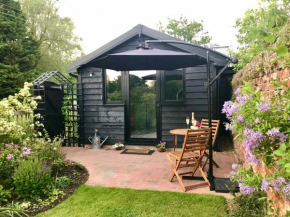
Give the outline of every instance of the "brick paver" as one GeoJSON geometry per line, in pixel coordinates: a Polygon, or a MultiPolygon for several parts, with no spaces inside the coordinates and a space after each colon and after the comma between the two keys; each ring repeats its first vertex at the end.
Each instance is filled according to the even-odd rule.
{"type": "MultiPolygon", "coordinates": [[[[85,148],[69,147],[63,147],[62,150],[66,154],[66,158],[83,164],[88,170],[90,176],[87,182],[88,185],[129,188],[138,189],[147,189],[165,191],[175,191],[182,192],[179,184],[176,178],[171,182],[167,181],[172,171],[166,156],[166,152],[161,153],[156,151],[151,155],[138,155],[120,154],[121,151],[111,150],[94,150],[85,148]]],[[[219,164],[220,168],[214,168],[214,177],[229,177],[232,163],[237,163],[237,159],[234,152],[219,152],[214,154],[214,160],[219,164]]],[[[229,194],[216,193],[208,189],[210,188],[206,186],[187,191],[194,193],[215,194],[222,195],[226,197],[230,197],[229,194]]],[[[191,185],[199,181],[188,180],[184,180],[184,185],[191,185]]],[[[207,172],[207,165],[205,169],[207,172]]]]}

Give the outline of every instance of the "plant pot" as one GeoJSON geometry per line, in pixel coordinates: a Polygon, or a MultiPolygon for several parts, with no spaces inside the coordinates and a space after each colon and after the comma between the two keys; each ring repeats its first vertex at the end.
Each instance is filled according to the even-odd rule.
{"type": "Polygon", "coordinates": [[[157,147],[157,151],[162,152],[166,151],[164,150],[166,149],[158,148],[157,147]]]}
{"type": "Polygon", "coordinates": [[[119,147],[115,148],[115,150],[121,150],[122,148],[123,147],[119,147]]]}

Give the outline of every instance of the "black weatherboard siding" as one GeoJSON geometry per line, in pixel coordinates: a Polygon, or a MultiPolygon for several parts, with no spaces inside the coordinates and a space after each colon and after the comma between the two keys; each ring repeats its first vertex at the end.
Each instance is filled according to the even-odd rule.
{"type": "MultiPolygon", "coordinates": [[[[95,128],[97,128],[101,137],[110,136],[105,144],[112,144],[119,141],[125,142],[126,117],[126,108],[124,98],[122,104],[105,104],[103,97],[104,85],[103,69],[86,66],[86,64],[95,59],[101,58],[105,56],[109,53],[114,53],[127,51],[135,49],[139,44],[144,44],[145,40],[164,39],[175,39],[172,37],[164,34],[141,25],[138,25],[131,30],[109,43],[90,54],[70,65],[68,70],[71,72],[75,70],[78,72],[78,99],[80,118],[79,128],[80,140],[82,144],[89,144],[88,137],[93,136],[95,128]]],[[[186,127],[185,117],[191,117],[191,113],[195,111],[195,116],[198,121],[203,118],[207,118],[208,113],[207,98],[207,93],[204,85],[207,77],[206,66],[197,66],[199,67],[186,68],[184,74],[184,88],[185,98],[183,103],[163,103],[161,98],[162,90],[160,96],[160,123],[159,127],[160,139],[168,143],[168,147],[172,147],[172,136],[169,132],[171,129],[184,128],[186,127]]],[[[216,82],[212,87],[212,103],[213,119],[219,118],[222,101],[229,98],[227,90],[220,91],[216,82]]],[[[215,76],[220,68],[227,63],[225,56],[211,50],[212,58],[214,62],[211,68],[211,79],[215,76]]],[[[185,52],[193,48],[189,48],[185,46],[177,46],[164,44],[155,44],[149,46],[161,49],[185,52]]],[[[229,81],[231,74],[227,78],[223,77],[219,86],[226,89],[230,87],[229,81]]],[[[202,48],[198,47],[195,52],[203,52],[202,48]]],[[[124,87],[127,83],[122,82],[124,95],[124,87]]],[[[179,138],[179,147],[183,138],[179,138]]],[[[156,142],[151,144],[156,146],[156,142]]],[[[208,48],[203,49],[208,51],[208,48]]],[[[164,72],[157,72],[162,74],[164,72]]]]}

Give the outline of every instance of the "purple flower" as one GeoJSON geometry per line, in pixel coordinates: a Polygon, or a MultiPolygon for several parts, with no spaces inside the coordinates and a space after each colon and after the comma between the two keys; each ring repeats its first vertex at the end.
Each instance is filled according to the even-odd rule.
{"type": "Polygon", "coordinates": [[[25,152],[28,148],[29,147],[23,147],[23,149],[25,152]]]}
{"type": "Polygon", "coordinates": [[[255,188],[249,186],[245,186],[241,185],[240,188],[240,192],[243,194],[252,194],[255,190],[255,188]]]}
{"type": "Polygon", "coordinates": [[[234,164],[236,163],[232,164],[232,169],[235,170],[238,168],[238,164],[234,164]]]}
{"type": "Polygon", "coordinates": [[[256,125],[257,124],[260,123],[260,119],[257,117],[255,120],[256,125]]]}
{"type": "Polygon", "coordinates": [[[279,129],[275,128],[272,128],[274,129],[268,131],[267,134],[270,138],[272,142],[274,142],[278,140],[279,142],[280,140],[279,144],[280,144],[284,143],[287,137],[288,136],[283,133],[281,133],[279,129]]]}
{"type": "Polygon", "coordinates": [[[282,177],[278,177],[276,180],[277,185],[281,186],[282,184],[286,184],[286,182],[284,178],[282,177]]]}
{"type": "Polygon", "coordinates": [[[22,154],[21,152],[20,157],[23,157],[23,153],[22,154]]]}
{"type": "Polygon", "coordinates": [[[264,178],[262,182],[261,190],[265,192],[266,194],[268,192],[269,186],[269,182],[264,178]]]}
{"type": "Polygon", "coordinates": [[[23,155],[27,155],[31,154],[31,150],[32,149],[28,148],[26,150],[22,152],[22,157],[23,155]]]}
{"type": "Polygon", "coordinates": [[[0,155],[4,152],[0,151],[0,155]]]}
{"type": "Polygon", "coordinates": [[[246,103],[247,99],[247,97],[245,96],[239,95],[241,96],[237,96],[236,98],[236,102],[237,101],[239,105],[244,105],[246,103]]]}
{"type": "Polygon", "coordinates": [[[268,103],[264,103],[260,102],[258,108],[257,107],[258,110],[263,112],[268,111],[270,110],[270,106],[269,108],[270,104],[268,103]]]}
{"type": "Polygon", "coordinates": [[[8,154],[7,156],[7,160],[11,160],[12,159],[14,155],[12,154],[8,154]]]}
{"type": "Polygon", "coordinates": [[[282,110],[280,106],[278,106],[277,109],[279,111],[281,111],[282,110]]]}
{"type": "Polygon", "coordinates": [[[243,123],[244,121],[244,119],[242,115],[239,115],[237,119],[238,123],[243,123]]]}
{"type": "Polygon", "coordinates": [[[19,145],[17,144],[14,145],[15,148],[19,148],[19,145]]]}
{"type": "Polygon", "coordinates": [[[227,131],[231,131],[232,129],[231,130],[231,125],[228,123],[223,123],[225,124],[225,128],[227,131]]]}
{"type": "Polygon", "coordinates": [[[236,175],[235,171],[231,171],[230,173],[231,177],[234,177],[236,175]]]}
{"type": "Polygon", "coordinates": [[[166,142],[160,142],[162,143],[160,144],[165,146],[166,144],[166,142]]]}
{"type": "Polygon", "coordinates": [[[237,88],[235,92],[234,92],[236,96],[240,94],[241,94],[241,89],[239,88],[237,88]]]}
{"type": "Polygon", "coordinates": [[[223,106],[222,113],[226,114],[226,117],[229,118],[233,115],[233,113],[237,112],[239,108],[237,104],[236,104],[231,101],[226,101],[223,106]]]}
{"type": "Polygon", "coordinates": [[[282,191],[288,198],[290,195],[290,182],[288,183],[287,184],[283,189],[282,187],[282,191]]]}

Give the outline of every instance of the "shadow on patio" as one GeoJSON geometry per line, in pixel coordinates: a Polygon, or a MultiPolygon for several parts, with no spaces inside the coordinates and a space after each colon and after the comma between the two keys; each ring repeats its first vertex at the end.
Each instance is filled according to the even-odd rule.
{"type": "MultiPolygon", "coordinates": [[[[112,187],[119,187],[137,189],[145,189],[165,191],[173,191],[182,192],[182,191],[178,182],[175,177],[172,183],[168,181],[168,180],[172,172],[170,165],[166,157],[166,153],[170,151],[161,153],[156,151],[151,155],[138,155],[120,154],[121,151],[111,150],[94,150],[85,148],[71,147],[63,147],[62,150],[66,154],[66,158],[82,164],[88,169],[90,176],[86,184],[90,185],[112,187]]],[[[214,168],[214,176],[217,177],[228,178],[231,170],[231,166],[233,163],[237,163],[237,158],[233,151],[229,152],[220,152],[214,153],[214,160],[219,164],[220,168],[214,168]]],[[[230,197],[230,194],[218,193],[209,190],[209,187],[206,186],[187,191],[192,193],[215,194],[230,197]]],[[[184,180],[184,184],[194,184],[193,182],[198,183],[198,181],[188,180],[184,180]]],[[[207,171],[208,166],[206,166],[205,171],[207,171]]]]}

